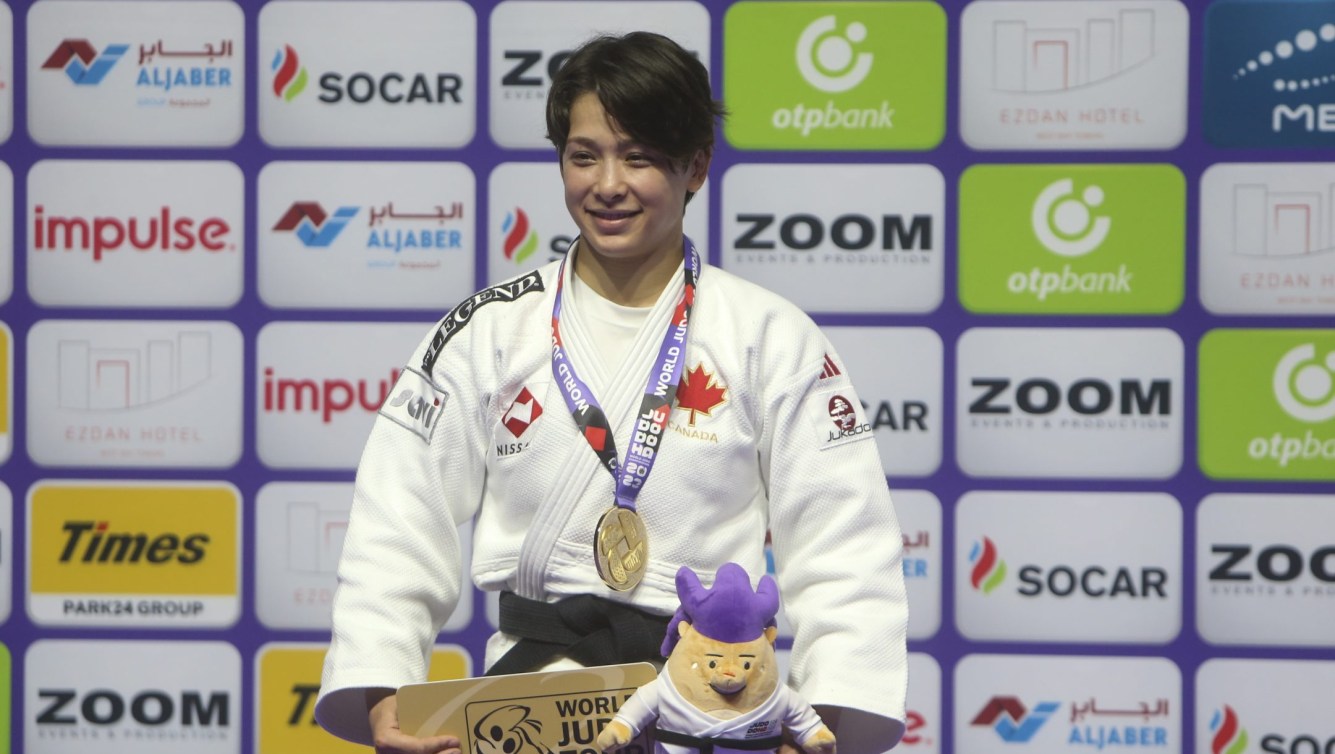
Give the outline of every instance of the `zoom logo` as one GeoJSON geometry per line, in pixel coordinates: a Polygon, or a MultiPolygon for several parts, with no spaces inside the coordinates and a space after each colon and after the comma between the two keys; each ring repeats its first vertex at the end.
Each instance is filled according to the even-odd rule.
{"type": "Polygon", "coordinates": [[[1095,216],[1091,210],[1103,204],[1104,194],[1100,186],[1092,185],[1085,188],[1077,199],[1074,195],[1074,182],[1069,178],[1064,178],[1047,185],[1036,199],[1032,208],[1031,219],[1033,231],[1043,246],[1054,253],[1069,257],[1083,256],[1099,247],[1107,237],[1111,227],[1111,219],[1105,216],[1095,216]]]}
{"type": "Polygon", "coordinates": [[[1328,352],[1323,359],[1317,360],[1315,344],[1307,343],[1289,350],[1279,361],[1273,374],[1273,385],[1276,398],[1282,408],[1293,418],[1310,423],[1325,422],[1335,417],[1335,350],[1328,352]]]}
{"type": "Polygon", "coordinates": [[[874,56],[868,52],[856,52],[854,46],[867,40],[867,27],[859,22],[852,22],[845,27],[842,33],[838,31],[836,17],[830,14],[817,19],[804,28],[799,37],[796,48],[796,61],[800,72],[805,80],[814,87],[824,92],[835,93],[848,91],[862,82],[870,72],[874,56]]]}

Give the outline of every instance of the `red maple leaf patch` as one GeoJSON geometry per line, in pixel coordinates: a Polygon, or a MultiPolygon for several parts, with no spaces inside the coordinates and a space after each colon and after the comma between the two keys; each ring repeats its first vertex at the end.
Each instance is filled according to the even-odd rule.
{"type": "Polygon", "coordinates": [[[696,367],[682,375],[676,395],[677,406],[690,412],[689,425],[694,426],[698,414],[712,416],[712,410],[726,401],[726,387],[719,385],[714,375],[704,369],[702,363],[698,363],[696,367]]]}

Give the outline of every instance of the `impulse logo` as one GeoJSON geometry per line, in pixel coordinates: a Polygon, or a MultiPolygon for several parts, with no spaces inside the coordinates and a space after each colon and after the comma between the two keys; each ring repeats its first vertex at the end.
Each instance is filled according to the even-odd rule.
{"type": "Polygon", "coordinates": [[[289,45],[284,45],[282,49],[277,52],[271,64],[271,70],[276,71],[272,88],[274,95],[287,102],[291,101],[305,90],[308,82],[308,73],[306,68],[300,64],[296,51],[289,45]]]}
{"type": "Polygon", "coordinates": [[[120,59],[129,50],[130,44],[109,44],[100,56],[87,39],[66,40],[61,42],[55,50],[41,66],[42,70],[62,70],[75,85],[86,86],[97,86],[120,59]]]}
{"type": "Polygon", "coordinates": [[[1246,749],[1248,742],[1248,734],[1246,729],[1241,727],[1236,713],[1229,705],[1224,705],[1222,709],[1215,711],[1210,723],[1209,728],[1212,734],[1211,743],[1211,754],[1241,754],[1246,749]]]}
{"type": "Polygon", "coordinates": [[[157,216],[142,218],[131,217],[124,220],[113,217],[95,217],[90,220],[79,217],[46,216],[43,205],[35,205],[33,220],[33,238],[37,251],[90,251],[94,262],[100,262],[106,254],[121,250],[127,243],[137,251],[190,252],[200,248],[210,252],[236,251],[236,244],[227,242],[231,229],[227,221],[219,217],[210,217],[201,221],[189,216],[183,217],[174,216],[172,208],[165,205],[161,207],[157,216]]]}
{"type": "Polygon", "coordinates": [[[279,376],[273,367],[265,367],[263,374],[263,410],[267,413],[317,413],[324,424],[330,423],[334,416],[359,406],[365,412],[375,413],[385,404],[399,376],[399,370],[392,370],[388,379],[373,381],[362,378],[355,381],[336,379],[291,378],[279,376]]]}
{"type": "Polygon", "coordinates": [[[1011,696],[992,697],[970,723],[975,726],[991,726],[1002,740],[1011,743],[1028,743],[1043,725],[1060,708],[1060,702],[1041,702],[1030,712],[1018,698],[1011,696]]]}
{"type": "Polygon", "coordinates": [[[974,590],[989,594],[1001,584],[1007,574],[1007,566],[1004,560],[999,559],[996,545],[988,538],[984,536],[980,542],[975,542],[969,554],[969,561],[972,566],[970,574],[970,584],[974,590]]]}
{"type": "Polygon", "coordinates": [[[355,206],[339,207],[330,217],[318,202],[295,202],[272,228],[276,232],[294,232],[305,246],[313,248],[328,248],[360,209],[355,206]]]}
{"type": "Polygon", "coordinates": [[[537,233],[531,229],[528,215],[520,208],[516,207],[513,212],[507,214],[501,230],[505,235],[503,246],[503,252],[506,259],[518,263],[522,263],[532,255],[536,249],[539,241],[537,233]]]}

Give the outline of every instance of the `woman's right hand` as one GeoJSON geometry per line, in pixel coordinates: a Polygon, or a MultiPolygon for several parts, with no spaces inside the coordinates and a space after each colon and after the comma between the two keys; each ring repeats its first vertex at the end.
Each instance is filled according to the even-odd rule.
{"type": "Polygon", "coordinates": [[[397,697],[392,689],[378,689],[367,693],[368,714],[373,736],[376,754],[462,754],[460,739],[455,736],[439,736],[420,738],[402,732],[399,727],[397,711],[397,697]]]}

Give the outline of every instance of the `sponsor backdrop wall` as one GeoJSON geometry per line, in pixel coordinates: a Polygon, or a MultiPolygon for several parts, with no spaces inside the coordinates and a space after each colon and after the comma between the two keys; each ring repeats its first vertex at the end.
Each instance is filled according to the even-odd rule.
{"type": "MultiPolygon", "coordinates": [[[[1020,0],[845,2],[325,0],[11,0],[0,8],[0,752],[341,752],[352,748],[323,735],[311,719],[354,468],[365,433],[413,345],[447,309],[476,290],[560,256],[573,234],[540,115],[551,73],[591,30],[658,29],[700,55],[730,109],[707,187],[690,207],[685,225],[711,261],[788,295],[825,327],[864,398],[904,526],[904,569],[912,602],[909,752],[1118,751],[1318,754],[1335,752],[1335,487],[1335,2],[1327,0],[1020,0]]],[[[483,639],[497,622],[494,598],[466,598],[441,635],[432,675],[443,678],[479,671],[483,639]]],[[[544,407],[521,395],[495,451],[513,453],[544,407]]],[[[708,414],[728,393],[693,392],[688,442],[717,442],[708,414]]]]}

